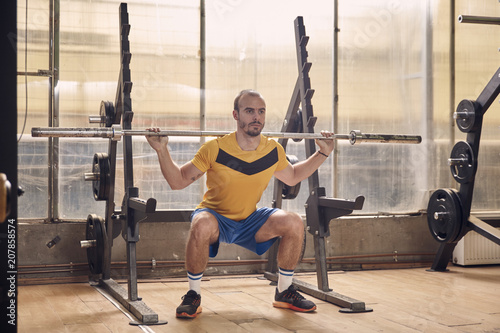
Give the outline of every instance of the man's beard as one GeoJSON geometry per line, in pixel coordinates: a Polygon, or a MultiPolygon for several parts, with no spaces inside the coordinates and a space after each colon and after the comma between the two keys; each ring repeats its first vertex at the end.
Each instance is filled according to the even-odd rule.
{"type": "MultiPolygon", "coordinates": [[[[247,135],[255,137],[260,135],[262,130],[264,126],[259,122],[253,122],[255,123],[251,123],[248,125],[248,129],[243,131],[247,134],[247,135]],[[251,129],[252,125],[253,124],[257,124],[262,125],[257,129],[251,129]]],[[[241,127],[243,129],[246,127],[244,123],[241,127]]]]}

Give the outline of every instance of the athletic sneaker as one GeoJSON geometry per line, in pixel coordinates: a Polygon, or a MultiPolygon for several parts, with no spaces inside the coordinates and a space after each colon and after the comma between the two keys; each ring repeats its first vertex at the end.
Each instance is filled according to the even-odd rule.
{"type": "Polygon", "coordinates": [[[311,301],[307,300],[301,295],[298,292],[294,286],[290,284],[290,287],[286,290],[281,293],[279,293],[276,287],[275,300],[273,303],[274,307],[291,309],[292,310],[302,312],[310,312],[316,310],[316,305],[311,301]]]}
{"type": "Polygon", "coordinates": [[[177,307],[176,313],[176,317],[181,318],[195,318],[198,314],[202,312],[202,307],[200,306],[201,302],[201,296],[197,292],[193,290],[189,290],[186,295],[183,296],[181,305],[177,307]]]}

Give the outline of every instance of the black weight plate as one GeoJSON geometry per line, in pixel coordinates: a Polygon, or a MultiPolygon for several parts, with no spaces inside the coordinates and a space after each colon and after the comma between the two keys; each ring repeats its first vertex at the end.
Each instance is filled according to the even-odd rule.
{"type": "Polygon", "coordinates": [[[453,242],[459,234],[462,228],[463,221],[462,216],[462,209],[459,197],[455,190],[451,189],[439,189],[432,194],[429,200],[427,211],[427,215],[428,225],[432,235],[437,241],[447,243],[453,242]]]}
{"type": "Polygon", "coordinates": [[[92,173],[98,177],[92,181],[92,185],[93,195],[95,200],[100,200],[99,195],[101,192],[100,185],[101,187],[100,176],[100,175],[99,154],[100,153],[95,153],[93,157],[92,168],[92,173]]]}
{"type": "Polygon", "coordinates": [[[450,167],[451,172],[454,179],[461,184],[464,183],[470,182],[473,178],[475,174],[477,166],[474,156],[472,148],[467,142],[462,141],[456,143],[451,152],[450,159],[464,159],[464,161],[458,164],[451,164],[450,167]]]}
{"type": "Polygon", "coordinates": [[[97,175],[97,179],[92,181],[94,199],[97,201],[107,200],[109,196],[110,176],[110,164],[108,155],[105,153],[95,153],[93,159],[93,165],[92,172],[97,175]]]}
{"type": "Polygon", "coordinates": [[[102,200],[107,200],[109,196],[110,180],[110,163],[108,155],[104,153],[103,152],[99,161],[100,168],[100,172],[99,176],[100,180],[104,185],[103,187],[101,184],[102,191],[103,189],[102,196],[102,200]]]}
{"type": "Polygon", "coordinates": [[[101,119],[105,119],[105,121],[101,123],[101,127],[105,126],[106,127],[112,127],[113,124],[119,124],[115,120],[116,115],[115,113],[115,109],[112,102],[106,101],[101,101],[100,108],[100,113],[101,119]]]}
{"type": "Polygon", "coordinates": [[[103,270],[103,264],[104,252],[107,246],[107,236],[105,230],[105,224],[103,218],[100,217],[94,214],[90,214],[87,219],[86,230],[86,240],[95,240],[95,246],[87,248],[87,257],[90,270],[92,274],[101,274],[103,270]]]}
{"type": "Polygon", "coordinates": [[[462,100],[459,104],[456,111],[456,122],[457,126],[461,131],[466,133],[475,130],[477,127],[476,117],[477,113],[476,106],[475,102],[468,100],[462,100]]]}
{"type": "MultiPolygon", "coordinates": [[[[282,195],[282,199],[295,199],[300,191],[300,187],[301,183],[300,182],[293,186],[290,186],[286,184],[283,184],[282,195]]],[[[298,162],[299,162],[298,158],[294,155],[287,155],[286,157],[287,159],[292,165],[297,163],[298,162]]]]}
{"type": "MultiPolygon", "coordinates": [[[[298,109],[296,113],[296,115],[293,126],[291,130],[291,132],[296,133],[303,133],[303,122],[302,113],[301,109],[298,109]]],[[[295,142],[299,142],[303,139],[291,139],[295,142]]]]}

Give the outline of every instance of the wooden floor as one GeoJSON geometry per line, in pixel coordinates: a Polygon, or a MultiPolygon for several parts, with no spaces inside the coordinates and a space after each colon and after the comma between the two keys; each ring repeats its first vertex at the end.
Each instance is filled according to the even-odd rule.
{"type": "MultiPolygon", "coordinates": [[[[449,265],[450,272],[427,272],[425,268],[344,272],[332,272],[329,276],[330,287],[336,292],[364,302],[373,312],[349,314],[339,312],[339,307],[317,300],[318,310],[313,313],[300,313],[271,307],[275,288],[260,276],[229,276],[211,277],[202,283],[202,301],[203,313],[193,320],[175,319],[175,308],[180,304],[182,295],[187,291],[187,282],[175,280],[150,283],[139,283],[139,295],[148,306],[158,313],[161,320],[167,320],[168,324],[160,326],[131,326],[126,315],[94,287],[86,283],[54,285],[19,286],[19,332],[35,333],[40,332],[114,332],[118,333],[135,332],[317,332],[500,332],[500,265],[468,268],[449,265]]],[[[297,274],[298,279],[316,285],[316,276],[312,274],[297,274]]]]}

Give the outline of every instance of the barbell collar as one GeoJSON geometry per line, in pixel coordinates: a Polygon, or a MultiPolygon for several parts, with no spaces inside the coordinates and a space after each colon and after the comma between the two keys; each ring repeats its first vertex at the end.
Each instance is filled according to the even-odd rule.
{"type": "Polygon", "coordinates": [[[112,125],[111,130],[112,130],[112,134],[111,139],[114,141],[120,141],[121,138],[124,134],[122,130],[120,125],[114,124],[116,125],[112,125]]]}
{"type": "Polygon", "coordinates": [[[81,241],[80,242],[81,248],[89,248],[96,247],[97,241],[95,240],[83,240],[81,241]]]}
{"type": "Polygon", "coordinates": [[[84,173],[84,180],[87,181],[95,181],[99,180],[99,174],[97,173],[84,173]]]}
{"type": "MultiPolygon", "coordinates": [[[[195,131],[165,130],[157,133],[144,130],[125,130],[121,129],[120,125],[114,125],[110,128],[56,128],[52,127],[46,128],[36,127],[32,128],[32,137],[91,137],[110,138],[118,142],[122,136],[174,136],[197,137],[220,137],[232,133],[227,131],[195,131]]],[[[318,133],[302,133],[280,132],[261,132],[265,136],[276,138],[299,139],[324,139],[349,140],[352,145],[363,142],[382,143],[395,143],[418,144],[422,141],[421,136],[411,135],[389,134],[364,134],[357,130],[353,130],[348,134],[334,134],[332,137],[328,138],[318,133]]]]}
{"type": "Polygon", "coordinates": [[[466,118],[465,119],[476,116],[475,115],[475,112],[467,111],[456,111],[455,113],[454,111],[453,117],[455,120],[459,118],[462,119],[466,118]]]}
{"type": "Polygon", "coordinates": [[[448,160],[448,164],[449,166],[456,165],[464,165],[469,164],[469,159],[465,157],[462,157],[458,158],[449,158],[448,160]]]}
{"type": "Polygon", "coordinates": [[[450,214],[447,212],[434,212],[434,216],[433,216],[435,220],[441,220],[447,217],[450,214]]]}
{"type": "Polygon", "coordinates": [[[89,117],[89,123],[104,124],[106,120],[104,116],[96,115],[92,115],[90,116],[89,117]]]}

